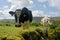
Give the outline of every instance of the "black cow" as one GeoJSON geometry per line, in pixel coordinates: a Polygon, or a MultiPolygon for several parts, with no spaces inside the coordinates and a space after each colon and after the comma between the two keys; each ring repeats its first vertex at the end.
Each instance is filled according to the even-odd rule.
{"type": "Polygon", "coordinates": [[[21,9],[18,9],[14,12],[13,11],[8,12],[13,16],[13,15],[15,16],[15,22],[17,23],[14,25],[17,27],[21,26],[21,23],[25,24],[25,25],[28,24],[28,21],[29,23],[32,22],[32,12],[26,8],[26,7],[22,8],[22,10],[21,9]],[[15,14],[15,15],[14,15],[15,14]]]}

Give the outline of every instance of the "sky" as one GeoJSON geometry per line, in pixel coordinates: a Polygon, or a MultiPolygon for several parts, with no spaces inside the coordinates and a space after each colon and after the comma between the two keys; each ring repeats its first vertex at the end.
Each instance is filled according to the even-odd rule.
{"type": "Polygon", "coordinates": [[[33,18],[34,17],[42,17],[46,16],[51,17],[60,17],[60,0],[0,0],[0,19],[14,19],[14,16],[11,16],[9,13],[9,11],[15,11],[17,9],[22,9],[23,7],[27,7],[28,9],[32,11],[33,18]]]}

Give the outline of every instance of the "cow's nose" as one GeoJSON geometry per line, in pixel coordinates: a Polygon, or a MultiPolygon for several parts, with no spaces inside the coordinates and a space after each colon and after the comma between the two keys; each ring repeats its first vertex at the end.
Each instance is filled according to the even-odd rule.
{"type": "Polygon", "coordinates": [[[21,27],[21,25],[15,25],[15,27],[21,27]]]}

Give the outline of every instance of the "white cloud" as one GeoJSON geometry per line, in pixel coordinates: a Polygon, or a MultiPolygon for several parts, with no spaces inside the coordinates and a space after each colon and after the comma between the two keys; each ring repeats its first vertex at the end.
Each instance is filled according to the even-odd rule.
{"type": "Polygon", "coordinates": [[[9,10],[10,11],[12,11],[16,9],[17,5],[11,5],[11,6],[9,10]]]}
{"type": "Polygon", "coordinates": [[[44,2],[48,0],[46,0],[37,0],[40,2],[44,2]]]}
{"type": "Polygon", "coordinates": [[[60,12],[49,12],[51,18],[52,17],[60,17],[60,12]]]}
{"type": "Polygon", "coordinates": [[[46,8],[48,7],[44,4],[43,7],[46,8]]]}
{"type": "Polygon", "coordinates": [[[4,10],[0,10],[0,19],[14,19],[14,17],[13,17],[9,14],[9,10],[11,9],[5,9],[4,7],[4,10]]]}
{"type": "Polygon", "coordinates": [[[18,8],[26,7],[30,7],[33,6],[33,1],[31,0],[6,0],[11,3],[11,5],[10,9],[8,5],[6,5],[2,8],[5,10],[0,10],[0,19],[14,19],[14,17],[12,17],[9,13],[9,11],[14,11],[18,8]]]}
{"type": "Polygon", "coordinates": [[[34,10],[33,12],[32,10],[33,17],[42,17],[46,16],[51,17],[60,17],[60,12],[48,12],[46,15],[44,11],[38,10],[34,10]]]}
{"type": "Polygon", "coordinates": [[[33,17],[40,17],[44,15],[44,12],[39,10],[34,10],[36,11],[32,11],[33,17]]]}
{"type": "Polygon", "coordinates": [[[60,0],[51,0],[47,3],[49,3],[49,6],[54,7],[60,9],[60,0]]]}
{"type": "MultiPolygon", "coordinates": [[[[30,0],[6,0],[11,3],[11,6],[17,7],[15,8],[16,9],[16,8],[29,7],[33,6],[33,1],[30,0]]],[[[13,9],[14,9],[14,8],[13,9]]]]}
{"type": "Polygon", "coordinates": [[[9,8],[7,4],[6,6],[2,7],[5,9],[9,8]]]}
{"type": "MultiPolygon", "coordinates": [[[[60,0],[38,0],[38,1],[43,3],[47,1],[49,5],[47,6],[54,7],[60,9],[60,0]]],[[[45,5],[46,5],[46,4],[45,3],[45,5]]]]}

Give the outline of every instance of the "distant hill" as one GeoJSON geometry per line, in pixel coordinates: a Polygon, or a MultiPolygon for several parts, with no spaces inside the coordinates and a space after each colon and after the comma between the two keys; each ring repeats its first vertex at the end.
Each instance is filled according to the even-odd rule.
{"type": "MultiPolygon", "coordinates": [[[[0,22],[14,22],[16,20],[12,19],[2,19],[4,20],[0,20],[0,22]]],[[[38,22],[44,17],[33,17],[33,20],[38,22]]],[[[53,20],[60,21],[60,17],[51,17],[53,20]]]]}
{"type": "Polygon", "coordinates": [[[60,21],[60,17],[52,17],[52,19],[54,19],[56,21],[60,21]]]}
{"type": "MultiPolygon", "coordinates": [[[[34,17],[33,20],[38,21],[38,22],[44,17],[34,17]]],[[[60,21],[60,17],[49,17],[56,21],[60,21]]]]}
{"type": "Polygon", "coordinates": [[[16,20],[12,19],[2,19],[4,20],[0,20],[0,22],[14,22],[16,20]]]}

